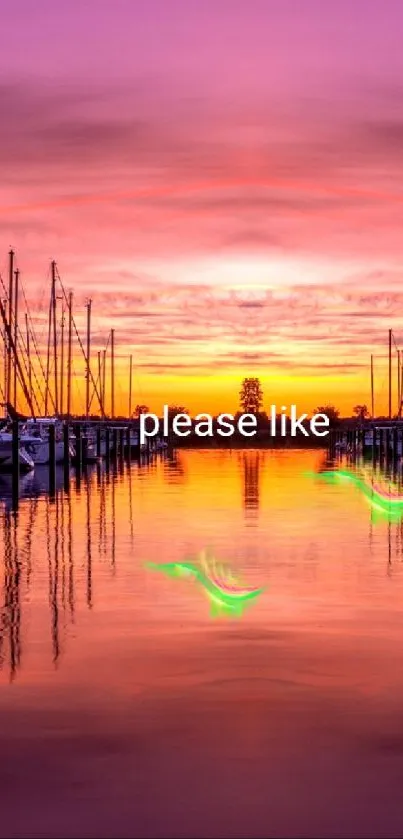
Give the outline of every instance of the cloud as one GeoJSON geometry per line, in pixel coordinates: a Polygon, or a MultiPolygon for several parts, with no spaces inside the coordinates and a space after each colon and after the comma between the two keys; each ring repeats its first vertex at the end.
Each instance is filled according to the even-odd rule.
{"type": "Polygon", "coordinates": [[[370,154],[381,158],[385,165],[390,165],[391,156],[399,164],[403,164],[403,122],[402,118],[388,119],[381,119],[364,122],[357,134],[357,148],[365,155],[370,154]]]}
{"type": "MultiPolygon", "coordinates": [[[[238,142],[239,131],[252,115],[224,108],[222,115],[204,103],[173,99],[156,85],[126,88],[56,87],[35,84],[0,87],[0,105],[8,117],[3,128],[0,153],[3,175],[0,191],[0,210],[5,248],[14,245],[29,276],[39,276],[46,259],[57,258],[68,284],[84,294],[97,294],[112,282],[122,292],[132,280],[119,273],[119,262],[141,263],[147,271],[147,262],[159,255],[158,278],[165,283],[183,258],[203,259],[207,253],[217,258],[217,283],[220,283],[220,260],[257,255],[264,260],[272,255],[280,262],[286,254],[308,259],[385,261],[401,259],[403,209],[398,190],[403,179],[400,157],[389,152],[391,137],[400,131],[387,116],[370,128],[361,115],[355,120],[349,115],[320,124],[311,117],[278,118],[276,137],[271,126],[272,112],[257,107],[254,119],[259,130],[245,133],[245,149],[238,142]]],[[[243,301],[244,309],[258,309],[261,303],[243,301]]],[[[254,283],[253,270],[245,282],[254,283]]],[[[304,305],[301,296],[295,305],[304,305]]],[[[136,317],[146,319],[145,311],[136,317]]]]}
{"type": "Polygon", "coordinates": [[[396,99],[391,99],[389,112],[376,96],[357,115],[340,104],[324,120],[321,103],[311,103],[309,110],[282,115],[259,103],[235,109],[188,98],[150,82],[129,88],[41,84],[37,83],[0,85],[0,107],[8,116],[3,125],[0,160],[4,174],[0,190],[4,253],[13,241],[41,335],[46,337],[47,258],[56,257],[66,287],[74,286],[77,324],[83,335],[85,297],[93,296],[94,352],[104,347],[111,327],[117,328],[119,353],[133,347],[140,367],[152,371],[230,369],[247,364],[282,370],[360,371],[372,348],[383,351],[390,322],[403,333],[401,280],[403,201],[402,121],[393,116],[396,99]],[[206,256],[213,262],[209,283],[199,279],[206,256]],[[277,281],[275,274],[292,255],[294,265],[277,281]],[[238,283],[237,261],[241,256],[245,267],[238,283]],[[331,268],[328,280],[320,277],[321,266],[331,268]],[[254,258],[263,266],[257,283],[254,258]]]}
{"type": "MultiPolygon", "coordinates": [[[[300,376],[355,375],[367,369],[370,354],[383,359],[387,349],[387,333],[392,315],[397,343],[403,335],[403,291],[386,294],[379,288],[369,286],[365,293],[361,290],[366,280],[362,276],[360,284],[336,283],[330,288],[327,284],[256,291],[238,290],[218,286],[152,283],[121,294],[103,291],[93,305],[93,353],[106,347],[111,326],[116,329],[116,358],[126,362],[129,352],[134,355],[136,367],[147,373],[193,375],[252,368],[264,374],[278,372],[300,376]]],[[[41,314],[33,312],[44,349],[46,342],[46,309],[41,314]]],[[[85,333],[85,312],[83,305],[74,309],[79,333],[85,333]]]]}

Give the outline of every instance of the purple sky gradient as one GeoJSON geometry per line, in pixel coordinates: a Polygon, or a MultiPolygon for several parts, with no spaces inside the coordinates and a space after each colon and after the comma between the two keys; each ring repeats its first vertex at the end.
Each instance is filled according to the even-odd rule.
{"type": "MultiPolygon", "coordinates": [[[[188,370],[198,376],[201,359],[213,370],[218,356],[231,372],[241,343],[251,350],[258,373],[268,360],[304,357],[311,367],[319,356],[341,378],[340,363],[348,365],[348,348],[355,347],[354,363],[365,369],[372,343],[379,344],[390,315],[381,308],[384,291],[390,293],[394,329],[403,331],[398,284],[403,260],[403,3],[392,0],[352,0],[335,3],[314,1],[210,2],[167,0],[92,2],[16,2],[2,5],[0,64],[0,105],[3,118],[0,145],[0,216],[5,269],[7,249],[14,246],[30,297],[40,296],[50,258],[56,258],[68,286],[94,293],[94,317],[99,306],[99,333],[113,323],[122,335],[122,354],[133,345],[152,397],[154,372],[169,372],[177,363],[183,337],[188,336],[188,370]],[[318,336],[328,330],[329,286],[339,289],[335,343],[329,347],[318,336]],[[146,339],[165,311],[163,350],[148,352],[146,339]],[[254,318],[248,305],[251,294],[266,303],[254,318]],[[126,317],[116,297],[117,289],[133,317],[126,317]],[[270,345],[255,340],[269,330],[270,345]],[[214,295],[215,310],[201,302],[214,295]],[[229,307],[225,301],[230,293],[237,304],[229,307]],[[192,335],[200,335],[193,351],[192,335]],[[136,310],[136,294],[143,298],[136,310]]],[[[355,393],[365,373],[350,374],[355,393]]]]}

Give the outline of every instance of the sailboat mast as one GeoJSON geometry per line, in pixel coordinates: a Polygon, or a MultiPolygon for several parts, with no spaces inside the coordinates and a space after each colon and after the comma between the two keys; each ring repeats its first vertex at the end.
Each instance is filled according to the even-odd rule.
{"type": "Polygon", "coordinates": [[[57,346],[57,332],[56,309],[56,264],[54,260],[52,262],[52,317],[53,339],[54,370],[54,390],[55,414],[58,415],[58,409],[59,405],[58,396],[58,369],[57,346]]]}
{"type": "Polygon", "coordinates": [[[73,294],[70,290],[68,301],[68,352],[67,375],[67,414],[70,419],[71,413],[71,394],[72,372],[72,335],[73,317],[72,313],[73,309],[73,294]]]}
{"type": "Polygon", "coordinates": [[[113,328],[111,331],[111,418],[114,419],[115,413],[115,406],[114,402],[115,392],[115,378],[114,380],[115,373],[114,366],[115,360],[114,349],[115,351],[114,342],[114,334],[115,330],[113,328]]]}
{"type": "MultiPolygon", "coordinates": [[[[15,351],[18,352],[18,314],[19,292],[19,270],[17,269],[14,273],[14,339],[15,351]]],[[[14,367],[13,374],[14,372],[13,389],[13,403],[15,408],[17,408],[17,365],[14,361],[14,367]]]]}
{"type": "Polygon", "coordinates": [[[104,349],[103,352],[102,376],[102,398],[103,414],[105,417],[106,411],[105,401],[106,399],[106,349],[104,349]]]}
{"type": "Polygon", "coordinates": [[[102,378],[101,355],[101,351],[98,351],[97,355],[98,363],[98,379],[100,396],[101,410],[101,417],[103,418],[104,413],[103,406],[103,401],[102,378]]]}
{"type": "MultiPolygon", "coordinates": [[[[8,354],[8,350],[7,331],[5,331],[3,345],[3,391],[4,399],[7,400],[7,374],[8,354]]],[[[3,301],[4,307],[7,314],[7,308],[8,298],[6,297],[3,301]]],[[[5,403],[4,408],[4,413],[5,419],[7,416],[7,406],[5,403]]]]}
{"type": "Polygon", "coordinates": [[[64,405],[64,338],[65,318],[65,314],[64,301],[62,304],[61,327],[61,344],[60,367],[60,414],[63,415],[64,405]]]}
{"type": "Polygon", "coordinates": [[[402,408],[403,394],[403,365],[401,361],[401,365],[400,384],[400,389],[401,399],[399,409],[399,417],[401,417],[402,408]]]}
{"type": "Polygon", "coordinates": [[[374,417],[374,359],[372,353],[371,355],[371,415],[373,419],[374,417]]]}
{"type": "Polygon", "coordinates": [[[129,383],[129,415],[128,413],[129,419],[130,419],[132,415],[132,364],[133,358],[131,354],[130,357],[130,362],[129,383]]]}
{"type": "MultiPolygon", "coordinates": [[[[13,290],[14,268],[14,251],[10,249],[9,256],[9,279],[8,302],[8,317],[9,335],[11,335],[13,314],[13,290]]],[[[11,381],[12,359],[12,349],[10,340],[7,341],[7,371],[6,394],[6,400],[9,404],[11,400],[11,381]]]]}
{"type": "Polygon", "coordinates": [[[47,353],[46,370],[45,393],[44,411],[46,417],[48,414],[48,407],[50,387],[50,363],[51,351],[52,329],[53,298],[53,282],[54,278],[53,271],[53,261],[52,264],[52,277],[50,298],[49,302],[48,321],[47,353]]]}
{"type": "Polygon", "coordinates": [[[389,362],[388,377],[388,386],[389,392],[388,407],[389,419],[393,418],[392,417],[392,329],[389,329],[389,351],[388,358],[389,362]]]}
{"type": "Polygon", "coordinates": [[[90,358],[91,336],[91,309],[92,301],[90,298],[87,302],[87,332],[86,355],[86,418],[88,419],[89,415],[90,395],[89,396],[90,382],[90,358]]]}
{"type": "Polygon", "coordinates": [[[32,365],[30,347],[30,334],[28,318],[28,314],[26,311],[25,316],[26,338],[27,355],[28,369],[28,384],[30,397],[32,401],[33,390],[32,392],[32,365]]]}
{"type": "Polygon", "coordinates": [[[0,298],[0,316],[3,323],[4,330],[7,336],[9,347],[10,345],[10,350],[14,358],[14,362],[17,367],[19,377],[25,398],[33,417],[35,417],[35,411],[31,397],[28,389],[26,383],[23,369],[22,369],[14,343],[13,332],[9,324],[7,312],[0,298]]]}

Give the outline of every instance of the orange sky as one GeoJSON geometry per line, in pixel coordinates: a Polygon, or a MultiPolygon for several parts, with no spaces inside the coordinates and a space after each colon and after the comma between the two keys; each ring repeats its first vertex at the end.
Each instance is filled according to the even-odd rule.
{"type": "MultiPolygon", "coordinates": [[[[106,289],[107,283],[89,285],[88,292],[92,298],[92,371],[97,378],[98,354],[107,345],[110,329],[115,327],[115,413],[127,415],[129,404],[129,355],[133,356],[132,409],[140,402],[159,414],[164,403],[184,405],[192,413],[234,411],[239,407],[238,394],[243,377],[257,375],[262,381],[265,406],[295,403],[300,411],[311,411],[318,405],[333,403],[346,415],[351,415],[354,404],[365,402],[370,406],[369,355],[374,354],[375,378],[375,407],[377,412],[387,412],[387,357],[389,324],[400,325],[400,295],[398,277],[388,275],[388,293],[380,291],[381,276],[368,276],[366,290],[361,288],[358,275],[343,282],[337,281],[337,270],[326,261],[279,259],[252,256],[231,264],[218,256],[211,255],[192,267],[199,272],[197,282],[187,281],[192,266],[177,264],[183,275],[179,281],[160,280],[127,287],[126,271],[114,278],[114,293],[106,289]],[[261,281],[247,284],[246,279],[250,270],[261,281]],[[312,282],[294,282],[303,272],[312,282]],[[268,273],[274,278],[269,285],[263,281],[268,273]],[[211,280],[218,272],[221,282],[211,280]],[[236,274],[236,283],[229,281],[236,274]]],[[[32,315],[38,342],[45,360],[49,279],[46,275],[32,304],[32,315]]],[[[85,362],[75,337],[73,389],[73,410],[83,413],[85,401],[85,362]]],[[[85,341],[85,297],[78,282],[75,288],[75,317],[83,345],[85,341]]],[[[106,411],[110,412],[110,346],[107,357],[106,392],[106,411]]],[[[397,352],[393,349],[394,407],[397,402],[397,352]]],[[[59,364],[61,304],[58,300],[59,364]]],[[[21,277],[29,299],[29,285],[22,270],[21,277]]],[[[97,412],[97,401],[94,396],[93,411],[97,412]]],[[[164,268],[173,270],[169,262],[164,268]]]]}

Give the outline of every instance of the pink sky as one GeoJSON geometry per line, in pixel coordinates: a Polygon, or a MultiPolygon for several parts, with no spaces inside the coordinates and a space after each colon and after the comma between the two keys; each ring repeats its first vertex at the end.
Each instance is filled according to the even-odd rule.
{"type": "Polygon", "coordinates": [[[0,215],[4,273],[10,245],[16,249],[28,297],[45,310],[49,259],[55,258],[66,286],[74,288],[78,308],[89,294],[93,297],[94,349],[103,347],[110,327],[115,326],[123,379],[127,355],[133,351],[142,400],[156,407],[162,401],[181,401],[203,410],[231,407],[242,375],[260,374],[271,401],[299,396],[309,408],[321,397],[349,406],[368,398],[369,353],[376,354],[379,408],[385,396],[385,337],[389,325],[403,338],[402,258],[403,254],[403,120],[400,112],[403,90],[403,6],[398,0],[341,2],[204,2],[167,0],[51,3],[15,0],[2,8],[0,101],[2,105],[0,215]]]}

